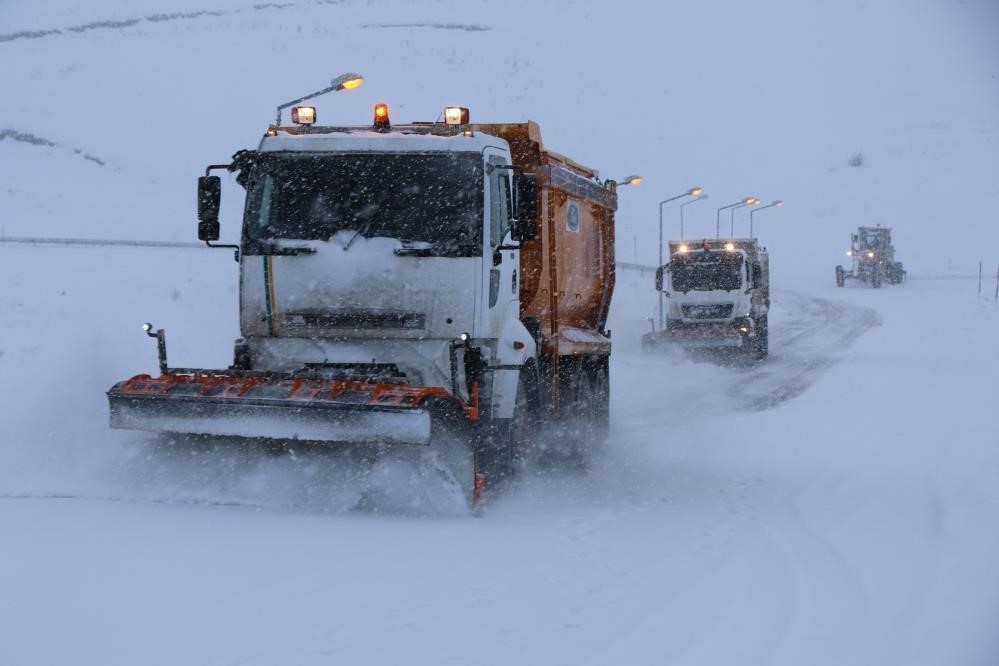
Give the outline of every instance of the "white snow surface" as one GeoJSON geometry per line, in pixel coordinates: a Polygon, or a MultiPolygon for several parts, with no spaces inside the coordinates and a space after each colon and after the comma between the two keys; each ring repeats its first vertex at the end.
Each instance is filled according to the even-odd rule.
{"type": "MultiPolygon", "coordinates": [[[[703,2],[668,8],[657,3],[385,2],[198,3],[194,0],[104,0],[74,5],[11,0],[0,7],[3,98],[0,108],[0,224],[5,235],[190,240],[194,233],[194,179],[205,167],[257,142],[276,105],[320,87],[343,70],[364,73],[364,87],[318,99],[320,122],[366,123],[374,101],[389,101],[395,121],[432,120],[448,102],[469,105],[474,121],[538,120],[548,145],[608,174],[643,173],[645,183],[621,190],[618,258],[653,263],[659,201],[698,184],[713,197],[686,209],[689,234],[713,233],[715,208],[750,194],[789,202],[756,216],[757,234],[770,249],[774,283],[770,359],[756,366],[639,348],[657,305],[651,275],[621,270],[612,310],[612,434],[605,451],[584,470],[567,470],[530,458],[516,484],[472,518],[430,454],[361,464],[343,452],[301,451],[279,456],[227,445],[200,449],[107,429],[106,391],[116,380],[155,369],[155,344],[138,329],[143,320],[167,328],[172,365],[225,367],[238,329],[236,266],[227,251],[0,245],[0,664],[548,664],[860,664],[991,665],[999,661],[999,519],[999,457],[995,415],[999,320],[992,283],[962,277],[999,261],[999,180],[996,6],[989,0],[703,2]],[[835,289],[832,272],[854,226],[889,223],[911,278],[899,287],[835,289]],[[846,165],[861,150],[864,167],[846,165]]],[[[237,236],[238,187],[224,191],[223,233],[237,236]]]]}

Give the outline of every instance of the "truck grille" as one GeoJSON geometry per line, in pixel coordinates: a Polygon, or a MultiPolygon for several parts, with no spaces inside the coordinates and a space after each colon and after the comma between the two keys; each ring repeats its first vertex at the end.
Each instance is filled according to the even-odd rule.
{"type": "Polygon", "coordinates": [[[351,311],[347,312],[313,313],[290,313],[284,316],[284,325],[289,328],[320,329],[350,329],[354,330],[373,329],[394,329],[421,330],[425,328],[425,314],[420,314],[395,312],[391,313],[363,311],[351,311]]]}
{"type": "Polygon", "coordinates": [[[680,308],[685,318],[698,319],[726,319],[732,316],[734,304],[710,304],[706,305],[685,305],[680,308]]]}

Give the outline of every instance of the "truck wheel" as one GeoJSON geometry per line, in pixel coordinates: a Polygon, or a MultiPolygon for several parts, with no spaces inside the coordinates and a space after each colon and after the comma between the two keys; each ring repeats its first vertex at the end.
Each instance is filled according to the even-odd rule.
{"type": "Polygon", "coordinates": [[[593,402],[591,406],[593,416],[594,440],[603,442],[609,434],[610,395],[609,356],[600,356],[585,365],[592,390],[592,396],[593,402]]]}
{"type": "Polygon", "coordinates": [[[841,265],[837,265],[835,270],[836,280],[836,287],[843,287],[845,282],[845,270],[841,265]]]}
{"type": "Polygon", "coordinates": [[[764,315],[756,320],[756,335],[753,353],[755,360],[761,360],[767,358],[769,350],[768,315],[764,315]]]}
{"type": "Polygon", "coordinates": [[[879,265],[875,265],[871,273],[871,284],[873,288],[880,288],[882,280],[881,269],[879,265]]]}
{"type": "Polygon", "coordinates": [[[470,508],[474,509],[478,499],[476,491],[476,465],[478,460],[477,437],[463,411],[455,401],[435,397],[431,397],[422,405],[431,413],[431,446],[436,450],[444,474],[449,477],[459,486],[470,508]]]}
{"type": "Polygon", "coordinates": [[[609,424],[609,375],[606,369],[606,357],[574,358],[570,363],[566,363],[569,380],[566,384],[562,414],[565,421],[562,430],[566,439],[566,451],[573,464],[584,467],[606,440],[609,424]]]}
{"type": "Polygon", "coordinates": [[[520,371],[513,417],[493,419],[481,425],[482,430],[479,434],[476,451],[476,473],[484,475],[488,489],[500,485],[514,476],[518,460],[522,458],[524,451],[530,448],[538,430],[538,406],[537,375],[532,366],[527,366],[520,371]]]}
{"type": "Polygon", "coordinates": [[[536,368],[532,365],[527,365],[520,371],[514,413],[512,418],[510,438],[511,460],[511,465],[515,464],[523,458],[525,453],[533,447],[540,427],[540,403],[539,378],[536,368]]]}

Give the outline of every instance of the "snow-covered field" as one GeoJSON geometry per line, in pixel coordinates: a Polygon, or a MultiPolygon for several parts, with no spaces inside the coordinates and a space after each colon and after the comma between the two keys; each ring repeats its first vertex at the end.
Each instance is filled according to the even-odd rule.
{"type": "MultiPolygon", "coordinates": [[[[687,208],[688,234],[714,233],[715,208],[750,194],[789,203],[755,218],[775,269],[770,360],[762,364],[730,366],[669,352],[643,353],[638,342],[656,308],[651,275],[621,270],[613,308],[612,435],[605,453],[584,472],[534,464],[478,518],[471,518],[428,468],[405,460],[362,466],[321,450],[278,456],[237,449],[172,446],[108,429],[105,392],[115,380],[155,368],[155,345],[138,328],[144,320],[166,328],[173,365],[228,365],[237,331],[236,267],[227,251],[0,245],[0,664],[547,664],[913,664],[989,666],[999,661],[999,452],[995,418],[999,317],[990,282],[979,298],[975,279],[925,277],[968,274],[999,261],[999,186],[996,6],[989,0],[883,0],[876,3],[717,0],[670,8],[640,2],[626,10],[601,3],[361,2],[197,3],[193,0],[103,0],[70,6],[13,0],[0,6],[0,72],[0,227],[5,235],[192,240],[194,179],[204,167],[254,143],[278,104],[317,88],[340,71],[362,71],[364,87],[318,100],[320,121],[366,122],[373,101],[389,101],[398,120],[431,119],[445,102],[467,103],[476,121],[538,119],[548,144],[614,177],[642,172],[647,182],[621,192],[618,257],[652,264],[659,201],[696,183],[713,198],[687,208]],[[891,223],[911,280],[897,287],[835,289],[832,275],[853,226],[891,223]],[[859,150],[865,166],[846,165],[859,150]]],[[[235,189],[226,191],[223,232],[235,237],[235,189]]]]}
{"type": "Polygon", "coordinates": [[[732,367],[639,349],[638,339],[656,305],[649,278],[624,272],[615,307],[613,435],[605,456],[584,473],[529,465],[521,481],[477,519],[469,518],[431,475],[420,477],[416,466],[377,464],[360,479],[341,473],[343,460],[323,452],[278,457],[232,449],[209,451],[161,446],[132,433],[107,432],[103,389],[129,372],[154,369],[154,347],[136,326],[152,312],[179,325],[169,330],[174,363],[225,364],[234,325],[232,261],[210,251],[3,247],[3,374],[5,446],[0,451],[0,533],[4,534],[0,619],[8,637],[0,646],[0,663],[297,663],[462,663],[561,663],[991,664],[999,653],[993,620],[999,610],[999,577],[993,563],[999,544],[999,454],[993,434],[999,312],[971,280],[912,280],[898,288],[836,290],[829,278],[787,273],[775,297],[772,359],[757,367],[732,367]],[[159,276],[181,265],[191,286],[164,290],[159,276]],[[946,308],[950,318],[926,317],[927,302],[946,308]],[[375,501],[357,507],[374,486],[375,501]]]}

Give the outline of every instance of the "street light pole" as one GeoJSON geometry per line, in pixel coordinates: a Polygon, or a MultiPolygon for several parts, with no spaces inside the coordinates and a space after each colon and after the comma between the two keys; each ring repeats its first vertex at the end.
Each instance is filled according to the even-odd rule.
{"type": "Polygon", "coordinates": [[[757,204],[761,202],[761,200],[753,198],[751,198],[738,205],[733,207],[730,212],[730,238],[735,238],[734,233],[734,221],[735,211],[739,208],[746,206],[752,206],[757,204]]]}
{"type": "Polygon", "coordinates": [[[749,204],[745,203],[741,203],[741,204],[734,206],[730,209],[730,238],[734,238],[734,216],[736,210],[749,204]]]}
{"type": "Polygon", "coordinates": [[[753,238],[753,217],[754,213],[769,208],[774,207],[778,207],[782,206],[784,202],[781,200],[776,200],[770,204],[769,204],[758,209],[751,210],[750,215],[750,238],[753,238]]]}
{"type": "Polygon", "coordinates": [[[704,200],[708,198],[708,194],[703,194],[690,201],[685,202],[680,205],[680,240],[684,240],[684,208],[689,205],[698,201],[704,200]]]}
{"type": "Polygon", "coordinates": [[[758,201],[753,197],[748,197],[731,204],[718,208],[716,214],[716,238],[720,238],[720,217],[721,211],[743,205],[751,205],[751,202],[758,201]]]}
{"type": "MultiPolygon", "coordinates": [[[[659,262],[658,267],[664,266],[663,247],[663,206],[667,203],[689,196],[699,196],[702,192],[701,187],[695,187],[690,189],[686,192],[666,199],[659,202],[659,262]]],[[[659,320],[660,330],[662,330],[664,323],[663,294],[661,290],[659,292],[659,320]]]]}

